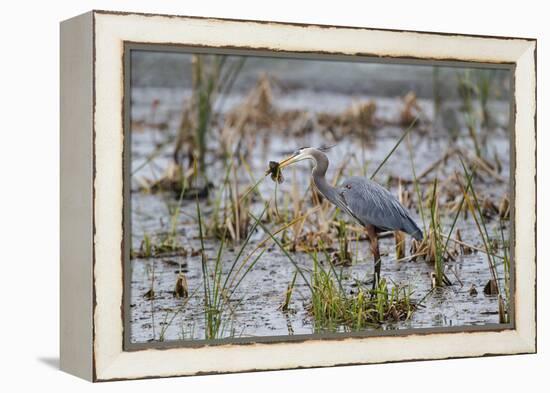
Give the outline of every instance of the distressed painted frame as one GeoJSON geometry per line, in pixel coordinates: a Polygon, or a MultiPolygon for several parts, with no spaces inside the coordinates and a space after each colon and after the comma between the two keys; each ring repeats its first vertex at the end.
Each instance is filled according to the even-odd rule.
{"type": "Polygon", "coordinates": [[[290,24],[188,17],[93,11],[63,22],[61,28],[61,368],[76,375],[95,381],[327,366],[508,354],[532,353],[536,350],[536,39],[489,37],[345,27],[290,24]],[[154,349],[124,350],[123,290],[124,230],[124,154],[124,47],[130,43],[216,48],[220,50],[257,50],[286,53],[361,56],[386,60],[469,62],[512,65],[514,69],[514,132],[512,137],[515,167],[511,181],[514,210],[522,214],[514,214],[515,240],[512,245],[515,269],[514,318],[513,328],[496,331],[451,331],[403,336],[353,337],[328,340],[312,339],[301,342],[279,342],[154,349]]]}

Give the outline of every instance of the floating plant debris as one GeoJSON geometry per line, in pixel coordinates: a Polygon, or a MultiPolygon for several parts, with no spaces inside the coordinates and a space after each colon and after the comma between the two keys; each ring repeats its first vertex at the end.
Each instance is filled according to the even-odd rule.
{"type": "Polygon", "coordinates": [[[499,289],[496,280],[492,279],[488,281],[484,288],[484,293],[487,295],[498,295],[499,293],[499,289]]]}
{"type": "Polygon", "coordinates": [[[144,292],[143,297],[148,300],[153,300],[155,296],[155,293],[153,289],[149,289],[145,294],[144,292]]]}
{"type": "Polygon", "coordinates": [[[188,286],[186,277],[184,273],[180,272],[178,275],[174,289],[174,296],[177,298],[187,298],[189,295],[188,286]]]}
{"type": "Polygon", "coordinates": [[[266,175],[270,175],[272,180],[275,182],[275,181],[280,184],[283,183],[284,179],[280,166],[279,162],[271,161],[269,163],[269,168],[266,172],[266,175]]]}

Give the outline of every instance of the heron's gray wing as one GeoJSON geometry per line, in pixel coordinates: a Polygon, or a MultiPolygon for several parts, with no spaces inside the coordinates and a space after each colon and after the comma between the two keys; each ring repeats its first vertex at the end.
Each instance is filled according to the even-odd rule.
{"type": "Polygon", "coordinates": [[[410,234],[417,239],[422,239],[422,233],[408,212],[390,192],[375,182],[362,177],[353,177],[346,180],[338,189],[339,194],[347,208],[345,210],[362,224],[366,225],[370,224],[383,230],[399,230],[410,234]]]}

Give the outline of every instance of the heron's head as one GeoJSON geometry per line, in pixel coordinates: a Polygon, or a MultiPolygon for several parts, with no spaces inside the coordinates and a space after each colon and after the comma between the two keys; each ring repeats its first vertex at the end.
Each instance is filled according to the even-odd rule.
{"type": "Polygon", "coordinates": [[[279,168],[283,168],[290,165],[303,160],[309,159],[313,159],[313,157],[312,150],[316,150],[316,149],[308,147],[302,147],[296,151],[290,156],[279,163],[279,168]]]}
{"type": "Polygon", "coordinates": [[[302,147],[295,152],[289,157],[285,159],[279,163],[279,168],[283,168],[300,161],[309,159],[311,160],[318,161],[321,155],[326,158],[323,152],[331,147],[311,148],[313,147],[302,147]]]}

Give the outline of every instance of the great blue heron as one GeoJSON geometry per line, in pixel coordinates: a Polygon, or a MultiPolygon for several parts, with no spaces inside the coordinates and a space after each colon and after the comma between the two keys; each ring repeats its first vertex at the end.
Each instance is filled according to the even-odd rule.
{"type": "Polygon", "coordinates": [[[312,174],[314,183],[319,192],[332,203],[355,219],[359,224],[365,227],[370,241],[371,249],[374,259],[374,277],[373,288],[379,283],[381,264],[377,233],[383,231],[401,231],[409,234],[416,240],[422,240],[423,234],[406,209],[390,192],[374,181],[361,177],[352,177],[344,181],[340,186],[334,187],[327,182],[325,175],[329,165],[329,161],[325,153],[320,149],[306,147],[298,150],[291,156],[279,163],[280,169],[302,160],[312,160],[314,164],[312,174]]]}

